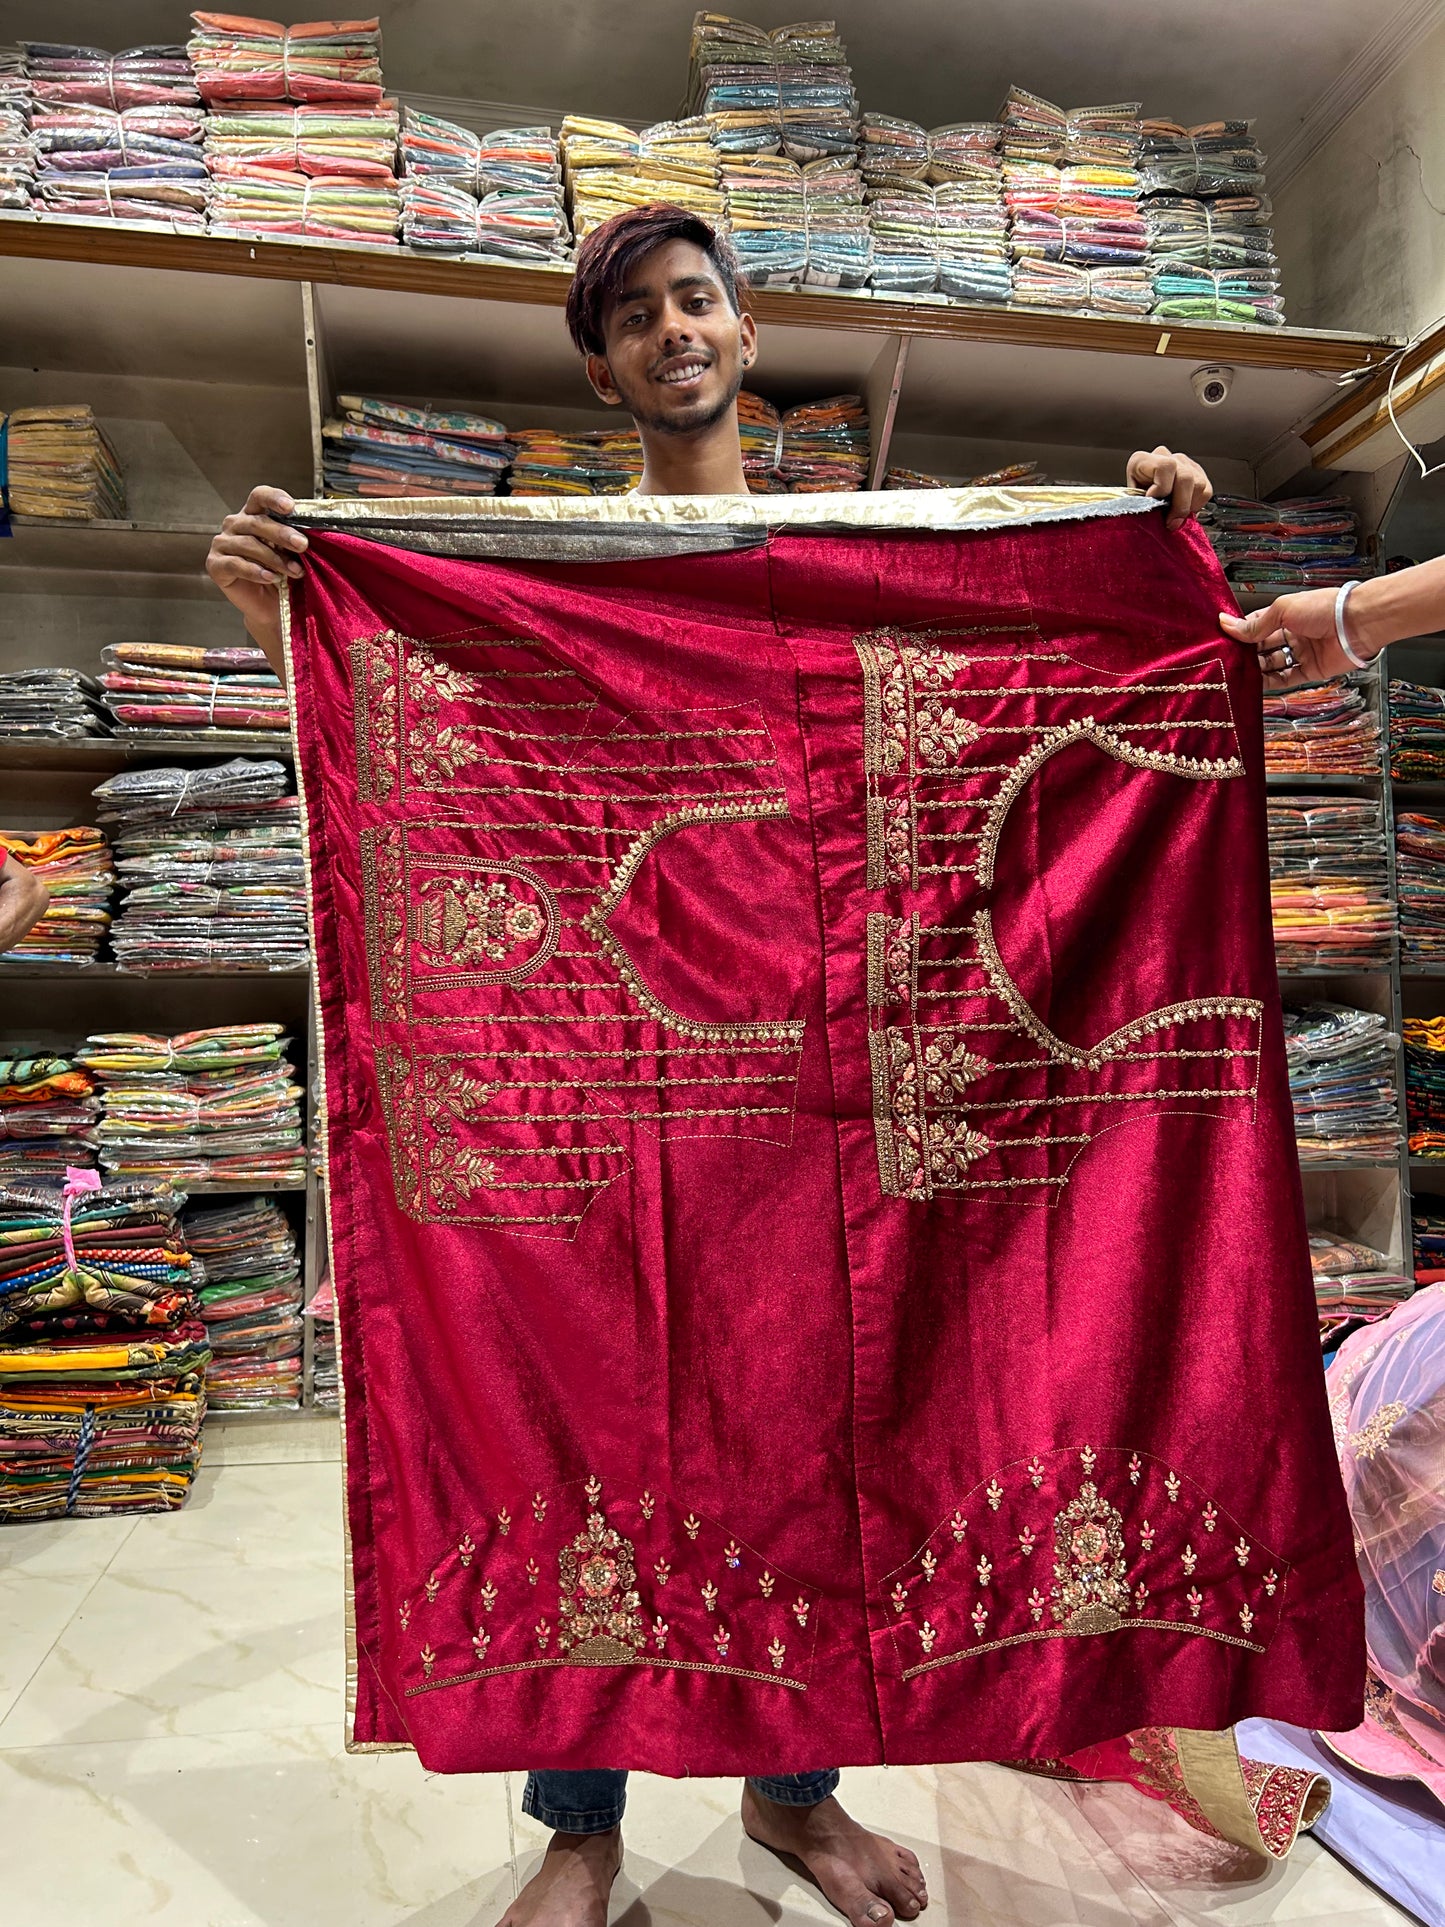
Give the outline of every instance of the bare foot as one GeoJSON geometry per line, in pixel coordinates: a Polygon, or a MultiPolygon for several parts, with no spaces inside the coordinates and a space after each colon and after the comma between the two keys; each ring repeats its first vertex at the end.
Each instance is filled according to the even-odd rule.
{"type": "Polygon", "coordinates": [[[758,1795],[751,1785],[744,1786],[742,1816],[745,1833],[760,1844],[797,1860],[829,1901],[856,1927],[890,1927],[895,1918],[912,1921],[929,1903],[919,1859],[909,1850],[864,1828],[847,1814],[834,1796],[810,1807],[781,1805],[758,1795]]]}
{"type": "Polygon", "coordinates": [[[497,1927],[606,1927],[610,1891],[622,1862],[622,1843],[620,1827],[597,1834],[554,1833],[539,1868],[506,1911],[497,1927]]]}

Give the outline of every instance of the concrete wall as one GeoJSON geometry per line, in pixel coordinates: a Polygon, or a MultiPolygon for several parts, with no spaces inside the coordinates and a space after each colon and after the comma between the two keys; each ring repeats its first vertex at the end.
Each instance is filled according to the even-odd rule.
{"type": "Polygon", "coordinates": [[[1287,317],[1295,325],[1411,335],[1445,313],[1445,29],[1444,24],[1415,47],[1399,69],[1374,89],[1329,139],[1282,188],[1274,191],[1276,242],[1283,273],[1287,317]]]}

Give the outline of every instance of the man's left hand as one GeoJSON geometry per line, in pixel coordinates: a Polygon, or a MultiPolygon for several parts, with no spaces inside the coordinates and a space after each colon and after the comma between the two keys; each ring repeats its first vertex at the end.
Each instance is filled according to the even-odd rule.
{"type": "Polygon", "coordinates": [[[1170,502],[1167,525],[1170,530],[1178,529],[1190,516],[1195,515],[1213,498],[1213,487],[1204,469],[1187,455],[1174,452],[1161,445],[1151,452],[1137,451],[1129,459],[1126,480],[1132,486],[1143,488],[1150,497],[1170,502]]]}

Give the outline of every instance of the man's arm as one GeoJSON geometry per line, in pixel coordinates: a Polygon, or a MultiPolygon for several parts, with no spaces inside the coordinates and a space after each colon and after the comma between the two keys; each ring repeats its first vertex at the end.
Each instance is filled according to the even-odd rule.
{"type": "MultiPolygon", "coordinates": [[[[1356,667],[1340,650],[1335,629],[1336,589],[1328,588],[1280,596],[1269,606],[1244,618],[1221,614],[1220,624],[1232,638],[1256,651],[1269,689],[1276,690],[1341,676],[1356,667]],[[1287,649],[1293,652],[1295,667],[1286,671],[1287,649]]],[[[1364,662],[1371,662],[1392,642],[1445,629],[1445,556],[1360,583],[1348,596],[1344,626],[1350,647],[1364,662]]]]}
{"type": "Polygon", "coordinates": [[[264,652],[275,674],[285,682],[285,665],[280,626],[280,586],[287,577],[299,577],[307,542],[305,535],[274,518],[290,514],[295,502],[283,489],[262,486],[252,489],[242,510],[226,517],[210,545],[206,563],[207,573],[243,616],[248,633],[264,652]]]}
{"type": "Polygon", "coordinates": [[[27,866],[0,853],[0,954],[11,949],[43,916],[50,902],[50,894],[38,878],[27,866]]]}
{"type": "Polygon", "coordinates": [[[1152,451],[1136,451],[1129,460],[1125,477],[1129,485],[1144,489],[1149,496],[1170,502],[1167,525],[1170,530],[1179,529],[1190,516],[1198,514],[1212,498],[1214,489],[1204,469],[1191,458],[1160,445],[1152,451]]]}

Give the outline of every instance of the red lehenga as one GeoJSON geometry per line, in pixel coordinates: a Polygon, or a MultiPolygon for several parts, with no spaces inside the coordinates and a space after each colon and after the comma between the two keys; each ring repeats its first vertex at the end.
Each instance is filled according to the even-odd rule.
{"type": "Polygon", "coordinates": [[[1339,1730],[1361,1715],[1360,1594],[1321,1380],[1269,922],[1258,671],[1216,628],[1230,597],[1203,537],[1129,505],[1045,526],[1053,495],[831,499],[803,512],[857,528],[760,527],[798,504],[582,504],[580,528],[553,504],[318,505],[289,620],[294,712],[309,828],[354,1577],[354,1743],[413,1745],[433,1770],[616,1766],[673,1774],[778,1773],[849,1763],[1014,1760],[1051,1772],[1129,1777],[1213,1830],[1280,1852],[1318,1789],[1241,1769],[1226,1728],[1248,1714],[1339,1730]],[[990,508],[1015,527],[906,529],[990,508]]]}

